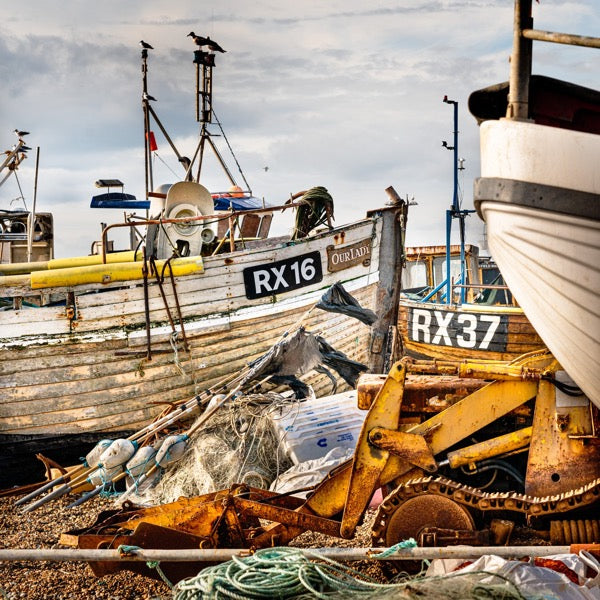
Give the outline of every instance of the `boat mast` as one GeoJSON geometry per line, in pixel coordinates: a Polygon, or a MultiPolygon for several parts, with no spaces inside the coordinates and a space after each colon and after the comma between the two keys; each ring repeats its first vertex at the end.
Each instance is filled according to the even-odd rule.
{"type": "Polygon", "coordinates": [[[145,179],[146,193],[146,198],[153,196],[153,185],[152,152],[156,149],[154,135],[150,126],[151,120],[157,125],[179,161],[185,169],[185,181],[193,181],[192,169],[198,158],[197,174],[195,181],[199,183],[205,146],[208,144],[212,149],[227,177],[232,185],[237,185],[235,180],[216,146],[208,129],[214,116],[225,140],[228,145],[250,195],[251,190],[230,146],[221,125],[212,108],[212,69],[214,65],[214,53],[201,50],[194,51],[194,62],[196,66],[196,119],[201,125],[200,139],[191,160],[187,157],[180,154],[149,101],[156,100],[148,94],[148,49],[143,47],[141,54],[142,60],[142,106],[144,118],[145,179]]]}
{"type": "Polygon", "coordinates": [[[199,152],[197,149],[198,163],[196,182],[200,181],[205,144],[209,144],[229,180],[232,185],[237,185],[235,180],[216,146],[212,140],[210,132],[208,130],[208,126],[212,121],[212,117],[214,113],[212,107],[212,71],[215,64],[215,57],[214,53],[201,50],[194,51],[194,62],[196,66],[196,121],[201,123],[201,129],[199,145],[199,152]]]}
{"type": "MultiPolygon", "coordinates": [[[[451,249],[451,240],[452,220],[456,218],[459,220],[460,244],[460,283],[464,286],[466,282],[465,237],[465,218],[469,213],[476,212],[473,210],[464,210],[460,208],[460,204],[458,192],[458,105],[457,101],[450,100],[445,95],[442,102],[453,105],[453,121],[454,125],[453,138],[453,146],[448,146],[447,142],[443,141],[442,144],[446,149],[453,151],[453,174],[454,178],[453,189],[453,199],[451,207],[446,212],[446,303],[451,305],[452,301],[451,249]]],[[[460,299],[461,303],[465,303],[466,292],[466,288],[461,286],[460,299]]]]}
{"type": "Polygon", "coordinates": [[[142,104],[144,119],[144,138],[145,160],[145,184],[146,198],[149,198],[149,192],[154,188],[153,183],[153,179],[151,159],[151,148],[150,144],[151,138],[150,133],[149,110],[149,104],[147,78],[147,64],[148,50],[144,47],[141,52],[142,62],[142,104]]]}

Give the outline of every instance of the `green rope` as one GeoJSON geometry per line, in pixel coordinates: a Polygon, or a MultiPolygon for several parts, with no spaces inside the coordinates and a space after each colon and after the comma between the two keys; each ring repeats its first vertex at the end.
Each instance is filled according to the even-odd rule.
{"type": "MultiPolygon", "coordinates": [[[[170,588],[174,587],[173,585],[166,576],[160,567],[160,561],[146,561],[146,565],[151,569],[155,569],[161,578],[170,588]]],[[[117,547],[118,552],[121,556],[130,555],[135,555],[137,551],[142,549],[141,547],[133,545],[128,545],[122,544],[117,547]]]]}
{"type": "Polygon", "coordinates": [[[376,556],[378,559],[382,558],[386,558],[395,553],[401,549],[412,548],[417,547],[417,543],[413,538],[409,538],[398,543],[386,549],[382,552],[377,554],[376,556]]]}
{"type": "Polygon", "coordinates": [[[234,556],[229,562],[205,568],[197,576],[179,582],[174,589],[174,600],[188,600],[204,598],[246,600],[299,598],[302,594],[310,593],[307,597],[329,599],[332,592],[370,594],[377,590],[393,589],[389,584],[380,584],[373,579],[353,569],[309,551],[302,551],[296,548],[281,547],[258,550],[254,555],[243,559],[234,556]]]}
{"type": "Polygon", "coordinates": [[[160,561],[147,561],[146,564],[150,569],[155,569],[165,584],[166,583],[171,590],[174,586],[166,576],[160,567],[160,561]]]}
{"type": "Polygon", "coordinates": [[[310,189],[305,193],[299,201],[297,209],[294,230],[291,239],[296,240],[306,237],[312,229],[326,223],[330,229],[332,228],[333,212],[333,199],[325,187],[318,186],[310,189]]]}
{"type": "MultiPolygon", "coordinates": [[[[463,600],[525,600],[525,597],[511,580],[501,575],[482,571],[471,573],[454,573],[447,576],[433,577],[418,576],[394,583],[383,584],[358,571],[313,552],[296,548],[279,547],[258,550],[255,554],[245,558],[233,557],[230,561],[206,568],[194,577],[180,581],[173,589],[173,600],[222,600],[303,599],[342,600],[346,598],[361,598],[365,600],[377,600],[411,596],[399,596],[402,592],[414,593],[416,597],[430,597],[463,600]],[[496,579],[497,583],[483,583],[477,578],[483,576],[496,579]]],[[[411,547],[408,540],[404,547],[411,547]]]]}

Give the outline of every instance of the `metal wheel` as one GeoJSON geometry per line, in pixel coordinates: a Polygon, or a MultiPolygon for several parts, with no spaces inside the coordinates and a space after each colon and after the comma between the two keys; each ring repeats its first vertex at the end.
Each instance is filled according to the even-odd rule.
{"type": "MultiPolygon", "coordinates": [[[[410,498],[400,502],[393,492],[382,503],[376,517],[373,532],[373,545],[389,547],[401,541],[413,538],[418,542],[422,530],[429,527],[475,531],[475,525],[472,517],[467,510],[455,502],[445,497],[432,494],[426,494],[410,498]]],[[[414,573],[420,571],[421,563],[417,561],[385,561],[384,570],[390,575],[395,575],[403,571],[414,573]]]]}

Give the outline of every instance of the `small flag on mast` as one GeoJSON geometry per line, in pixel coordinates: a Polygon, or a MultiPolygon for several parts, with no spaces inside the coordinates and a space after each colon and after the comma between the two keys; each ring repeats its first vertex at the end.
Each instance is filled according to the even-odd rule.
{"type": "Polygon", "coordinates": [[[149,140],[149,150],[152,152],[156,151],[158,148],[155,138],[154,134],[151,130],[147,135],[147,139],[149,140]]]}

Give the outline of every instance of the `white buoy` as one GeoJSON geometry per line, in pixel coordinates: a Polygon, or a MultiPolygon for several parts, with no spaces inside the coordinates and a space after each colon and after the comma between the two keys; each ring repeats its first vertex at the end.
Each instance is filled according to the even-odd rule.
{"type": "Polygon", "coordinates": [[[99,465],[105,467],[107,471],[110,470],[119,465],[123,465],[129,461],[134,455],[137,449],[137,443],[131,441],[127,439],[117,439],[102,453],[99,459],[99,465]]]}
{"type": "Polygon", "coordinates": [[[87,454],[85,458],[85,462],[89,468],[93,468],[98,467],[100,463],[100,457],[104,452],[114,441],[110,439],[103,439],[98,442],[91,451],[87,454]]]}
{"type": "Polygon", "coordinates": [[[88,477],[88,481],[95,487],[104,485],[112,481],[115,477],[123,472],[123,465],[118,465],[110,469],[105,468],[107,467],[102,466],[97,469],[88,477]]]}
{"type": "Polygon", "coordinates": [[[154,459],[157,453],[156,449],[152,446],[142,446],[126,464],[126,469],[128,473],[133,479],[137,479],[138,477],[152,468],[154,464],[154,459]]]}
{"type": "Polygon", "coordinates": [[[187,434],[180,434],[166,437],[156,455],[155,460],[156,465],[164,469],[168,465],[181,459],[187,447],[187,442],[188,438],[187,434]]]}

